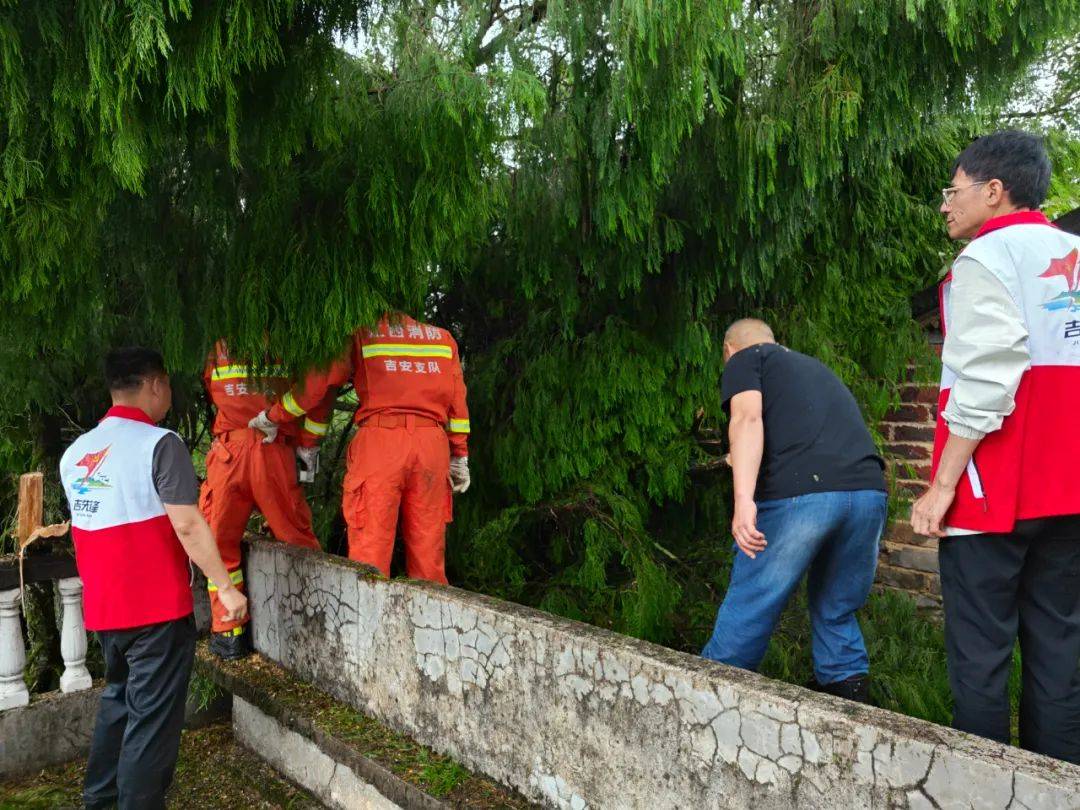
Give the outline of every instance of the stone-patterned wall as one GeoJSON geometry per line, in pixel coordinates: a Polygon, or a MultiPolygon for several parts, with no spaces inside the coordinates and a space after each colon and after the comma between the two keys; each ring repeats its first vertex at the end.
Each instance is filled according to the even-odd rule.
{"type": "Polygon", "coordinates": [[[425,583],[382,580],[349,561],[269,541],[252,542],[246,563],[255,641],[258,651],[363,712],[552,808],[756,808],[1008,808],[1080,808],[1080,768],[877,709],[849,703],[603,630],[461,590],[425,583]]]}
{"type": "MultiPolygon", "coordinates": [[[[892,494],[903,501],[910,501],[922,493],[930,480],[930,475],[938,390],[935,384],[908,382],[900,386],[901,405],[885,417],[878,427],[886,441],[887,460],[893,485],[892,494]]],[[[920,606],[938,608],[941,601],[936,539],[915,535],[907,518],[908,507],[906,503],[901,508],[902,517],[887,528],[882,544],[877,578],[880,585],[906,593],[914,598],[920,606]]]]}

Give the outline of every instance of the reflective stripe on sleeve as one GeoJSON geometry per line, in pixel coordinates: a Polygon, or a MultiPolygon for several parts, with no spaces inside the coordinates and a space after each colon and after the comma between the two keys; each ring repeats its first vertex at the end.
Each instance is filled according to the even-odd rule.
{"type": "MultiPolygon", "coordinates": [[[[234,585],[242,585],[244,581],[244,578],[242,569],[237,569],[229,573],[230,579],[234,585]]],[[[217,592],[218,588],[209,578],[207,581],[207,588],[208,592],[217,592]]]]}
{"type": "Polygon", "coordinates": [[[328,430],[328,423],[317,422],[309,417],[305,418],[303,430],[316,436],[325,436],[328,430]]]}
{"type": "Polygon", "coordinates": [[[459,433],[470,433],[470,422],[466,419],[451,419],[449,427],[450,432],[459,433]]]}
{"type": "Polygon", "coordinates": [[[289,391],[282,397],[281,404],[287,412],[296,417],[302,416],[306,413],[305,409],[301,408],[295,399],[291,391],[289,391]]]}

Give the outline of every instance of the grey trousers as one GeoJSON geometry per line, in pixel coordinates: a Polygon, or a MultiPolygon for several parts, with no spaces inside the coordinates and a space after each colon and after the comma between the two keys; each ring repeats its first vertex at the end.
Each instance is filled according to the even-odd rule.
{"type": "Polygon", "coordinates": [[[189,678],[193,664],[196,633],[193,617],[189,616],[177,620],[126,630],[99,632],[106,668],[106,684],[99,707],[84,785],[84,804],[89,809],[117,806],[122,810],[165,810],[165,793],[171,782],[178,752],[189,678]]]}
{"type": "Polygon", "coordinates": [[[1010,710],[1008,687],[1014,645],[1019,639],[1022,662],[1022,692],[1019,723],[1020,747],[1080,764],[1080,515],[1019,521],[1011,533],[942,538],[939,553],[949,677],[954,701],[953,727],[1006,743],[1010,742],[1010,710]]]}

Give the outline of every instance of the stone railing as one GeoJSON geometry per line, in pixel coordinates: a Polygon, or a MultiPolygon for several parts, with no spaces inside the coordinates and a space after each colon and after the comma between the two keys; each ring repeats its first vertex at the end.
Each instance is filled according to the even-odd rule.
{"type": "Polygon", "coordinates": [[[332,696],[546,806],[564,808],[812,808],[1080,808],[1080,768],[880,709],[854,704],[607,631],[473,593],[427,583],[384,580],[343,559],[267,541],[250,543],[246,572],[256,650],[332,696]]]}
{"type": "MultiPolygon", "coordinates": [[[[17,587],[0,589],[0,711],[28,705],[30,697],[24,678],[26,655],[20,620],[21,589],[17,587]]],[[[65,668],[60,679],[61,692],[68,693],[89,689],[92,685],[92,678],[86,666],[87,638],[82,606],[82,581],[76,576],[56,578],[62,606],[61,652],[65,668]]],[[[11,582],[0,581],[0,587],[11,582]]]]}

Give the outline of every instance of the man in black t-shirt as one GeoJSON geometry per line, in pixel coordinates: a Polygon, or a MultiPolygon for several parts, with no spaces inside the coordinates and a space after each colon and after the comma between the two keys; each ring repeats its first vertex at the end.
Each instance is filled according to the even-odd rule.
{"type": "Polygon", "coordinates": [[[804,573],[807,580],[816,688],[851,699],[868,700],[868,657],[855,613],[865,601],[874,579],[879,542],[886,515],[884,467],[851,393],[828,367],[815,359],[778,345],[767,323],[746,318],[731,325],[725,337],[722,401],[730,416],[729,431],[735,498],[732,531],[738,549],[726,597],[718,612],[713,634],[702,653],[704,657],[748,669],[758,668],[777,620],[804,573]]]}

